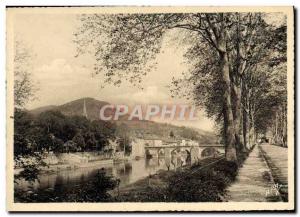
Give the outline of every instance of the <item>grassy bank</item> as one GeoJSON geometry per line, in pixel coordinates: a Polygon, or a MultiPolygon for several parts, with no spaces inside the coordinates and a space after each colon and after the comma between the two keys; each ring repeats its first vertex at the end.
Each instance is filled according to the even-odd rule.
{"type": "Polygon", "coordinates": [[[181,168],[176,171],[159,171],[157,174],[147,177],[121,189],[115,189],[112,194],[116,201],[135,202],[207,202],[211,201],[212,202],[223,201],[226,193],[226,188],[234,181],[238,171],[239,166],[244,162],[248,155],[248,153],[243,153],[238,156],[238,163],[228,162],[222,157],[204,159],[200,162],[190,167],[181,168]]]}

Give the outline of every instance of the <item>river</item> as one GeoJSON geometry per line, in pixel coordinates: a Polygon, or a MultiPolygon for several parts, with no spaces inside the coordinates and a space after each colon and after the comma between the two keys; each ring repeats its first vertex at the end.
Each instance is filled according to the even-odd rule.
{"type": "Polygon", "coordinates": [[[159,170],[165,170],[169,169],[171,170],[181,166],[189,163],[187,156],[182,156],[173,157],[170,159],[162,157],[163,158],[156,158],[148,159],[142,158],[138,160],[131,160],[118,163],[104,165],[100,167],[79,168],[70,170],[64,170],[54,173],[44,173],[38,176],[39,180],[31,184],[23,180],[18,181],[18,184],[15,185],[16,189],[28,190],[33,191],[37,191],[41,189],[57,189],[70,188],[75,185],[86,182],[95,176],[100,169],[104,168],[107,174],[116,177],[120,179],[120,187],[133,183],[143,178],[155,173],[159,170]]]}

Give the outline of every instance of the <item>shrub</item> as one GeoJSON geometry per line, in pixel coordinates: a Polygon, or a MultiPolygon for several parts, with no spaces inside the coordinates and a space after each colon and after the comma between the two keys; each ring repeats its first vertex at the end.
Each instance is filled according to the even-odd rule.
{"type": "Polygon", "coordinates": [[[202,167],[208,164],[210,160],[204,160],[192,166],[190,170],[181,171],[176,173],[168,179],[168,186],[166,191],[167,197],[169,201],[178,202],[215,202],[222,201],[225,194],[225,190],[235,179],[238,173],[238,168],[246,158],[249,155],[246,153],[239,156],[238,163],[233,162],[229,162],[224,159],[219,161],[218,162],[207,167],[202,167]]]}

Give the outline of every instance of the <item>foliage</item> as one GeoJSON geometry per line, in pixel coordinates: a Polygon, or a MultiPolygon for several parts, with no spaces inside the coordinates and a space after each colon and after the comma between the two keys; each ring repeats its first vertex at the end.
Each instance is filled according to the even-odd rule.
{"type": "Polygon", "coordinates": [[[21,179],[25,179],[24,180],[29,182],[33,182],[36,180],[38,180],[38,175],[42,167],[47,165],[43,162],[43,155],[42,155],[38,153],[32,153],[34,154],[26,155],[19,155],[15,157],[15,162],[16,166],[18,166],[22,168],[22,171],[14,176],[14,182],[16,182],[21,179]]]}
{"type": "Polygon", "coordinates": [[[123,136],[120,137],[120,139],[119,137],[117,141],[119,145],[121,151],[124,151],[125,149],[125,154],[128,155],[130,154],[132,149],[131,144],[132,140],[126,135],[123,136]]]}
{"type": "MultiPolygon", "coordinates": [[[[22,110],[16,109],[14,119],[15,128],[14,139],[14,158],[15,166],[23,170],[16,175],[14,181],[17,182],[23,180],[34,183],[37,179],[42,167],[47,166],[44,162],[45,153],[51,151],[60,153],[64,152],[89,151],[101,151],[108,143],[108,139],[115,139],[115,125],[113,124],[100,121],[90,121],[83,117],[73,116],[66,116],[57,111],[46,111],[37,116],[34,116],[27,112],[22,110]]],[[[16,200],[23,202],[47,202],[51,201],[72,202],[85,202],[89,201],[93,202],[109,200],[110,196],[107,191],[112,189],[117,185],[117,181],[107,176],[102,170],[91,180],[81,186],[63,191],[57,187],[55,190],[43,190],[39,193],[25,192],[21,190],[16,190],[15,195],[16,200]]]]}
{"type": "Polygon", "coordinates": [[[156,54],[160,52],[162,42],[166,33],[175,29],[178,44],[187,47],[185,56],[186,62],[190,69],[185,73],[183,78],[173,80],[173,95],[181,95],[193,100],[195,104],[205,109],[208,116],[216,120],[223,138],[227,160],[236,161],[238,151],[245,151],[249,142],[245,139],[251,134],[251,143],[254,143],[259,126],[265,128],[258,119],[259,112],[265,111],[258,111],[256,90],[263,86],[267,86],[266,82],[260,85],[254,84],[253,80],[259,80],[269,73],[274,71],[271,67],[285,62],[286,39],[285,35],[286,31],[285,23],[278,27],[266,22],[264,13],[209,13],[175,14],[124,14],[102,15],[98,14],[86,15],[81,17],[82,26],[75,35],[78,46],[78,53],[91,52],[95,57],[95,73],[103,73],[105,79],[104,83],[111,83],[118,86],[123,80],[128,80],[134,84],[139,84],[143,76],[147,74],[155,62],[156,54]],[[268,70],[260,71],[260,66],[266,66],[268,70]],[[239,138],[243,133],[243,141],[239,138]]]}
{"type": "Polygon", "coordinates": [[[113,124],[101,121],[90,121],[83,117],[73,116],[66,116],[57,111],[47,111],[40,114],[39,116],[35,117],[24,111],[20,110],[16,110],[14,120],[15,124],[14,143],[14,150],[15,156],[29,155],[38,152],[42,153],[46,151],[62,152],[67,151],[90,151],[94,150],[101,151],[105,145],[107,145],[109,139],[115,139],[115,127],[113,124]],[[68,147],[64,146],[68,143],[68,147]]]}
{"type": "Polygon", "coordinates": [[[13,71],[14,69],[14,104],[16,108],[23,108],[28,101],[31,100],[35,99],[34,94],[37,90],[36,86],[32,80],[31,71],[31,61],[32,55],[27,47],[25,47],[23,43],[19,41],[16,41],[15,44],[14,66],[13,71]]]}
{"type": "Polygon", "coordinates": [[[195,165],[191,171],[183,171],[177,173],[169,178],[168,193],[168,200],[175,202],[187,202],[185,201],[194,202],[222,202],[224,198],[225,194],[225,189],[234,181],[237,174],[238,167],[236,163],[228,161],[222,160],[212,165],[214,166],[205,167],[201,164],[199,165],[195,165]],[[196,172],[191,173],[192,170],[196,172]],[[199,168],[203,167],[203,169],[199,168]]]}

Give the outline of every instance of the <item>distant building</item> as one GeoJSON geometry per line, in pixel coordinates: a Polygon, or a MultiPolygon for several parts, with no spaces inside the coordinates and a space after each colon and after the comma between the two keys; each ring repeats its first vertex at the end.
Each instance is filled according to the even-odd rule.
{"type": "Polygon", "coordinates": [[[132,150],[131,155],[133,158],[140,157],[144,157],[145,153],[145,149],[146,141],[142,139],[138,138],[137,138],[133,139],[133,140],[131,144],[132,150]]]}
{"type": "Polygon", "coordinates": [[[132,151],[131,155],[133,158],[140,157],[144,157],[145,155],[145,147],[151,147],[170,146],[197,146],[199,145],[198,142],[192,140],[176,139],[173,138],[163,139],[156,137],[152,137],[141,137],[133,139],[132,144],[131,142],[132,149],[132,151]]]}
{"type": "Polygon", "coordinates": [[[148,138],[142,137],[134,138],[131,144],[132,149],[131,156],[132,157],[134,158],[139,157],[144,157],[145,155],[145,147],[149,147],[161,146],[163,145],[163,141],[157,137],[153,137],[154,136],[150,137],[146,137],[148,138]]]}

